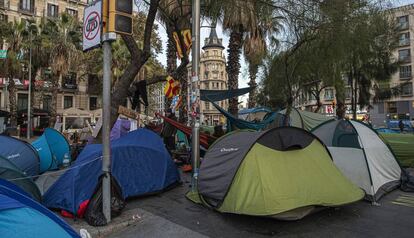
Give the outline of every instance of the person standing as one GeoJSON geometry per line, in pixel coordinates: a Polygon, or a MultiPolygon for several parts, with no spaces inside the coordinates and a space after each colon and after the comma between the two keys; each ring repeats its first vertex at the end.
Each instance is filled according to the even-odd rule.
{"type": "Polygon", "coordinates": [[[398,126],[399,126],[401,134],[404,130],[404,124],[402,120],[399,120],[398,126]]]}
{"type": "MultiPolygon", "coordinates": [[[[171,153],[174,149],[175,151],[175,135],[177,130],[174,126],[169,123],[165,121],[161,132],[161,137],[163,138],[164,142],[165,145],[171,156],[171,153]]],[[[177,118],[176,118],[171,109],[167,109],[166,112],[166,117],[168,118],[176,121],[177,118]]]]}

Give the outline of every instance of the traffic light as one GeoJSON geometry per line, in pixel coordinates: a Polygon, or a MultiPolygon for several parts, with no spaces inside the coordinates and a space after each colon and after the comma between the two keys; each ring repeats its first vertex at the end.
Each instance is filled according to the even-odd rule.
{"type": "Polygon", "coordinates": [[[129,0],[103,0],[102,17],[103,15],[104,28],[103,33],[111,32],[115,32],[121,34],[132,34],[132,28],[133,24],[132,21],[133,5],[133,1],[129,0]]]}

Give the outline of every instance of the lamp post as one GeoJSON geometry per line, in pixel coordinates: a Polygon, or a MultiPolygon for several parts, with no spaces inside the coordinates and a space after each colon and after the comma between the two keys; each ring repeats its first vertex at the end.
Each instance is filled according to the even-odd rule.
{"type": "Polygon", "coordinates": [[[190,98],[192,114],[192,155],[192,162],[193,174],[191,183],[192,187],[192,192],[196,192],[198,184],[198,167],[200,156],[200,152],[199,148],[200,144],[199,138],[200,122],[199,93],[200,95],[199,84],[199,70],[200,48],[200,0],[193,0],[192,3],[192,68],[191,66],[192,71],[191,86],[190,98]]]}
{"type": "Polygon", "coordinates": [[[31,95],[32,78],[32,74],[31,70],[32,66],[32,33],[30,27],[29,29],[29,36],[30,40],[29,49],[29,67],[28,72],[29,76],[28,95],[28,99],[27,118],[27,139],[30,139],[31,137],[31,95]]]}

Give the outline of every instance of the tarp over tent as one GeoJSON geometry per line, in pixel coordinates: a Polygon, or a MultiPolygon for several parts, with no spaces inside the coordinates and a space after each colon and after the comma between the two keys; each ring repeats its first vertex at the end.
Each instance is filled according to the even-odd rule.
{"type": "MultiPolygon", "coordinates": [[[[299,219],[313,211],[314,206],[338,206],[357,201],[363,198],[363,191],[347,180],[335,166],[326,148],[314,135],[300,128],[288,127],[282,127],[262,132],[238,131],[228,134],[212,145],[206,154],[200,167],[198,189],[199,198],[201,202],[221,212],[262,216],[270,216],[282,219],[299,219]]],[[[197,202],[197,197],[190,193],[186,196],[197,202]]]]}
{"type": "MultiPolygon", "coordinates": [[[[172,160],[163,143],[160,137],[152,131],[145,129],[138,129],[127,134],[119,139],[112,142],[111,147],[112,156],[111,171],[115,179],[121,187],[123,198],[138,196],[161,191],[174,184],[180,180],[177,168],[172,160]]],[[[98,144],[87,145],[75,162],[49,189],[45,194],[43,198],[43,204],[48,207],[62,209],[71,212],[75,215],[81,203],[91,198],[102,173],[102,145],[98,144]]]]}
{"type": "MultiPolygon", "coordinates": [[[[311,112],[297,109],[296,108],[292,108],[292,109],[289,116],[289,125],[295,127],[301,128],[310,131],[314,128],[322,123],[331,119],[333,119],[332,118],[325,116],[321,114],[311,112]]],[[[280,120],[278,121],[273,121],[275,122],[271,124],[266,128],[269,129],[279,127],[283,125],[284,124],[280,124],[280,120]]],[[[279,111],[279,113],[285,115],[286,113],[286,109],[279,111]]]]}
{"type": "Polygon", "coordinates": [[[363,123],[351,120],[337,120],[333,119],[322,124],[315,128],[312,132],[314,134],[326,144],[331,154],[336,165],[346,177],[365,191],[367,200],[377,201],[386,193],[391,191],[400,185],[401,175],[402,171],[392,152],[373,129],[363,123]]]}
{"type": "Polygon", "coordinates": [[[253,121],[255,120],[262,121],[267,114],[271,112],[271,111],[269,108],[265,107],[255,107],[257,108],[253,108],[243,109],[238,112],[238,117],[241,119],[248,121],[253,121]]]}
{"type": "Polygon", "coordinates": [[[0,135],[0,156],[1,156],[9,160],[27,176],[35,176],[39,174],[40,168],[40,162],[38,154],[36,150],[28,143],[24,141],[8,136],[0,135]]]}
{"type": "Polygon", "coordinates": [[[10,182],[16,185],[26,192],[28,194],[35,200],[37,201],[41,201],[41,195],[39,190],[33,180],[25,175],[10,161],[0,156],[0,179],[8,180],[10,182]]]}
{"type": "Polygon", "coordinates": [[[32,141],[32,146],[35,148],[39,155],[40,159],[40,172],[42,173],[49,170],[53,170],[58,169],[60,165],[62,165],[65,155],[70,159],[71,154],[70,151],[70,147],[68,142],[62,134],[56,130],[51,128],[46,128],[42,136],[33,142],[32,141]]]}
{"type": "Polygon", "coordinates": [[[28,197],[26,193],[13,184],[1,179],[0,180],[0,231],[1,237],[14,238],[57,238],[80,238],[80,236],[64,221],[52,212],[28,197]]]}
{"type": "Polygon", "coordinates": [[[110,133],[110,139],[111,141],[119,138],[126,134],[130,131],[131,127],[131,121],[130,121],[126,119],[117,119],[110,133]]]}

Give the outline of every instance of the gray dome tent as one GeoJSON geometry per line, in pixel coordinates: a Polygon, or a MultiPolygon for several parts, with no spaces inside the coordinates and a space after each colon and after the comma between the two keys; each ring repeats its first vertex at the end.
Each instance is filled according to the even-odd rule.
{"type": "Polygon", "coordinates": [[[333,119],[322,124],[312,130],[312,133],[325,143],[331,154],[336,165],[346,177],[365,191],[367,200],[377,201],[385,194],[398,187],[401,179],[402,171],[392,152],[375,131],[365,124],[351,120],[337,120],[333,119]]]}

